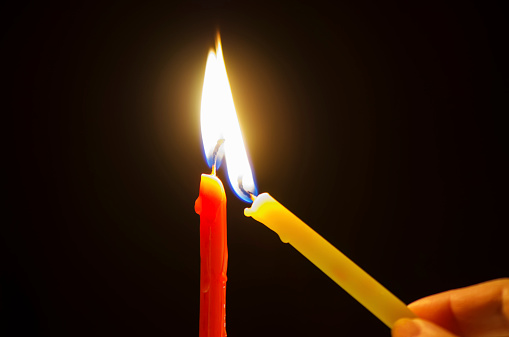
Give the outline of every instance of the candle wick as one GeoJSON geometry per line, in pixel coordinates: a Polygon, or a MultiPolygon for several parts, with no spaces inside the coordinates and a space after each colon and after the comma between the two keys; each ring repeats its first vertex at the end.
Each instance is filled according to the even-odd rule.
{"type": "Polygon", "coordinates": [[[219,154],[219,150],[220,150],[225,141],[226,140],[222,138],[218,140],[214,149],[213,152],[212,156],[213,160],[212,171],[211,175],[216,175],[216,170],[217,162],[219,154]]]}
{"type": "Polygon", "coordinates": [[[253,201],[256,199],[256,195],[255,195],[250,191],[248,191],[244,188],[242,180],[242,176],[239,176],[238,179],[239,189],[253,201]]]}

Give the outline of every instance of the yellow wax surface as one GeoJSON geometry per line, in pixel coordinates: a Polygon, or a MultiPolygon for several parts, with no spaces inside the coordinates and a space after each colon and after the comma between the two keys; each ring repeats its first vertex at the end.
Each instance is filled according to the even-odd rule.
{"type": "Polygon", "coordinates": [[[390,328],[401,318],[412,318],[417,316],[409,310],[405,304],[317,233],[267,193],[263,193],[256,198],[251,207],[245,209],[245,215],[252,217],[277,233],[283,242],[289,243],[346,291],[390,328]]]}

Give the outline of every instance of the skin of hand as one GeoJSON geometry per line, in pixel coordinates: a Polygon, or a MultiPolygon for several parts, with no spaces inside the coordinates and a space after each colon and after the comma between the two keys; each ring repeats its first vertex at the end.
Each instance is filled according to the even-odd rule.
{"type": "Polygon", "coordinates": [[[463,288],[448,291],[423,298],[412,303],[408,307],[420,318],[412,319],[401,319],[396,322],[392,330],[392,337],[509,337],[509,278],[502,278],[463,288]]]}

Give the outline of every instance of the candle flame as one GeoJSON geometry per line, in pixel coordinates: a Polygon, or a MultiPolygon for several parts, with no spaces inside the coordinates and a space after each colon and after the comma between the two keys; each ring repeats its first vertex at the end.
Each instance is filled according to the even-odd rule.
{"type": "Polygon", "coordinates": [[[216,53],[212,49],[209,53],[206,66],[201,105],[201,131],[204,150],[208,165],[213,171],[219,167],[224,156],[227,166],[228,178],[231,186],[238,197],[247,202],[252,202],[252,196],[257,194],[256,186],[244,144],[241,131],[236,112],[225,66],[219,34],[216,40],[216,53]]]}

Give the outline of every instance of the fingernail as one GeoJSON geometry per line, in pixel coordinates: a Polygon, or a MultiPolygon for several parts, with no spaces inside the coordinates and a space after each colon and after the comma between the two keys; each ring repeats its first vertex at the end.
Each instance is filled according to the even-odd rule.
{"type": "Polygon", "coordinates": [[[395,337],[415,337],[419,336],[421,331],[420,326],[412,319],[404,318],[397,321],[396,322],[393,327],[392,332],[392,336],[395,337]]]}

